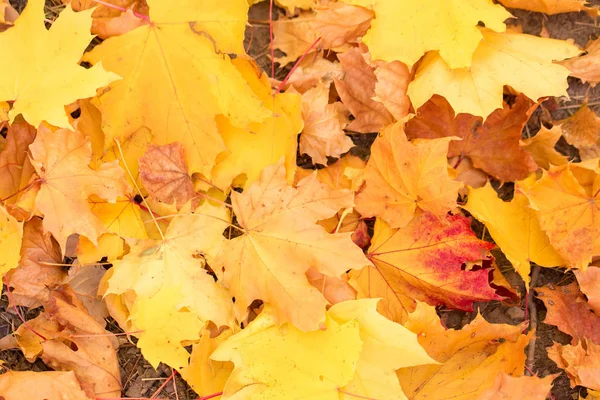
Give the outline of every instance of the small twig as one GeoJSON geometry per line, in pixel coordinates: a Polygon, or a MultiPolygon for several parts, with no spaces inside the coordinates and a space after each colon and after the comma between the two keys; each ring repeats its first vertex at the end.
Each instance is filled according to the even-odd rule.
{"type": "Polygon", "coordinates": [[[530,339],[525,369],[525,375],[529,376],[533,376],[533,370],[537,332],[535,332],[537,329],[537,310],[533,296],[533,289],[537,282],[541,268],[537,265],[534,265],[531,275],[531,278],[527,295],[529,315],[529,330],[534,332],[534,336],[530,339]]]}
{"type": "Polygon", "coordinates": [[[274,94],[275,95],[281,92],[281,91],[289,79],[303,60],[310,51],[320,42],[322,38],[320,37],[314,41],[311,45],[302,55],[295,64],[281,83],[279,87],[277,89],[274,94]]]}

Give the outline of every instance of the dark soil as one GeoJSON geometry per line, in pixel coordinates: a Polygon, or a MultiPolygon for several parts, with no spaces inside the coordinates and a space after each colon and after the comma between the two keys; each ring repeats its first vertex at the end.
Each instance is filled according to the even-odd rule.
{"type": "MultiPolygon", "coordinates": [[[[177,374],[175,377],[176,390],[171,380],[158,394],[157,390],[171,375],[171,369],[161,365],[156,371],[146,362],[134,344],[124,341],[118,352],[121,369],[124,397],[153,397],[187,400],[196,398],[193,392],[177,374]]],[[[515,18],[511,22],[521,25],[525,33],[539,35],[544,27],[552,38],[563,39],[573,39],[576,44],[583,47],[589,40],[597,38],[600,33],[600,25],[585,13],[570,13],[551,16],[519,10],[511,10],[515,18]]],[[[494,302],[477,304],[474,312],[470,313],[441,309],[439,313],[447,328],[459,329],[472,320],[478,311],[491,323],[519,324],[525,317],[524,285],[500,251],[494,251],[497,263],[508,281],[521,292],[523,299],[520,304],[494,302]]],[[[555,381],[550,399],[561,400],[577,400],[580,395],[585,396],[587,391],[582,387],[571,388],[567,376],[546,356],[546,348],[557,342],[567,345],[571,338],[553,326],[544,324],[546,310],[542,301],[534,299],[538,314],[538,325],[533,372],[540,376],[557,373],[562,373],[555,381]]],[[[595,89],[577,79],[569,78],[569,98],[550,99],[535,113],[523,134],[525,138],[535,134],[542,123],[549,124],[553,120],[563,119],[571,115],[587,100],[591,108],[600,113],[600,84],[595,89]]],[[[264,2],[251,7],[249,15],[250,24],[247,29],[245,45],[248,52],[265,71],[270,71],[268,15],[268,3],[264,2]]],[[[26,361],[20,351],[2,351],[0,355],[6,366],[14,370],[44,371],[49,369],[39,360],[32,364],[26,361]]],[[[570,283],[574,279],[572,274],[560,269],[542,268],[536,286],[543,286],[550,283],[558,286],[570,283]]],[[[22,323],[19,317],[12,312],[6,311],[7,300],[4,295],[0,300],[0,337],[12,332],[22,323]]],[[[366,160],[369,156],[371,144],[376,137],[375,133],[367,135],[349,134],[356,146],[350,152],[366,160]]],[[[577,159],[576,151],[563,141],[556,148],[563,153],[577,159]]],[[[512,196],[512,185],[497,183],[497,187],[503,198],[512,196]]],[[[309,157],[299,154],[298,165],[307,168],[315,168],[309,157]]],[[[39,310],[20,309],[24,319],[30,319],[37,315],[39,310]]],[[[283,79],[290,70],[277,65],[275,78],[283,79]]],[[[27,0],[10,0],[11,5],[20,12],[27,0]]],[[[114,322],[108,321],[108,329],[116,333],[121,331],[114,322]]],[[[485,236],[483,228],[475,222],[474,229],[485,236]]],[[[54,6],[60,2],[47,0],[47,5],[54,6]]],[[[600,5],[600,0],[588,0],[595,5],[600,5]]],[[[275,18],[284,11],[276,8],[275,18]]]]}

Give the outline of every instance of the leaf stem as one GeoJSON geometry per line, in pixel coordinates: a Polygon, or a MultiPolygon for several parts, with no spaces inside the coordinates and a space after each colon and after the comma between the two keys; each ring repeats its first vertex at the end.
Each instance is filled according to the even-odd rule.
{"type": "MultiPolygon", "coordinates": [[[[115,9],[123,12],[127,12],[127,8],[115,5],[115,4],[110,3],[100,0],[91,0],[99,4],[106,6],[106,7],[115,9]]],[[[150,23],[151,21],[149,17],[145,15],[136,12],[132,10],[132,13],[137,17],[141,19],[145,20],[150,23]]]]}
{"type": "Polygon", "coordinates": [[[310,51],[320,42],[322,38],[320,37],[314,41],[311,45],[302,55],[298,60],[284,79],[279,86],[274,94],[275,95],[281,92],[281,91],[291,76],[295,71],[299,65],[310,51]]]}

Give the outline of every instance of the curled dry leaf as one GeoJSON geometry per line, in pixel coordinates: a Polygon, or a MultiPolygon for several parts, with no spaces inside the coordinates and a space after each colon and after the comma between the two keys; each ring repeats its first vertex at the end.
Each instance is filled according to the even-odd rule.
{"type": "Polygon", "coordinates": [[[519,398],[531,400],[545,400],[552,387],[552,381],[559,375],[555,374],[546,376],[543,379],[536,376],[526,376],[514,377],[502,372],[501,372],[492,386],[481,393],[477,400],[509,400],[519,398]]]}
{"type": "Polygon", "coordinates": [[[399,122],[383,130],[371,147],[371,155],[365,171],[365,187],[356,197],[356,210],[366,217],[378,216],[382,218],[393,228],[401,228],[409,223],[417,211],[429,212],[437,216],[442,216],[455,207],[457,195],[461,183],[452,179],[449,172],[446,156],[450,142],[457,138],[449,137],[409,142],[405,135],[403,123],[399,122]]]}
{"type": "Polygon", "coordinates": [[[593,88],[600,80],[600,68],[598,63],[600,62],[600,39],[596,39],[588,43],[585,49],[585,53],[577,57],[562,61],[560,64],[571,70],[571,75],[580,79],[584,82],[589,82],[593,88]]]}
{"type": "Polygon", "coordinates": [[[394,118],[386,108],[384,104],[374,100],[377,78],[372,67],[366,62],[364,57],[358,48],[354,48],[344,53],[338,54],[344,73],[344,77],[334,80],[337,91],[342,101],[348,108],[355,119],[347,126],[348,130],[361,133],[378,132],[381,128],[394,122],[394,118]]]}
{"type": "Polygon", "coordinates": [[[317,86],[321,81],[326,82],[330,82],[337,78],[340,79],[343,75],[343,71],[340,63],[327,60],[319,56],[314,57],[307,57],[301,61],[289,77],[284,87],[286,89],[292,86],[300,93],[303,93],[312,88],[317,86]]]}
{"type": "Polygon", "coordinates": [[[470,158],[474,166],[481,169],[500,180],[509,181],[524,179],[532,172],[536,170],[537,166],[532,156],[520,147],[521,132],[537,105],[521,94],[517,98],[515,103],[511,108],[507,105],[502,109],[494,112],[483,122],[481,118],[466,114],[460,114],[456,115],[447,100],[440,96],[435,95],[426,103],[418,109],[416,117],[408,121],[405,128],[406,134],[410,139],[419,138],[459,137],[463,140],[450,142],[448,157],[461,156],[470,158]]]}
{"type": "Polygon", "coordinates": [[[384,298],[379,307],[385,316],[395,321],[401,322],[405,321],[408,313],[414,310],[417,299],[433,305],[441,305],[464,310],[471,310],[473,302],[496,300],[501,299],[488,284],[490,270],[462,270],[462,265],[466,263],[481,263],[482,259],[489,258],[489,252],[495,245],[479,240],[471,229],[469,219],[459,215],[453,216],[437,217],[428,213],[419,213],[408,226],[400,229],[392,229],[384,222],[378,219],[375,226],[375,233],[367,255],[374,265],[351,273],[351,283],[358,291],[358,297],[384,298]]]}
{"type": "Polygon", "coordinates": [[[374,91],[375,95],[373,99],[384,104],[386,108],[396,121],[401,121],[408,115],[411,105],[410,100],[407,94],[407,89],[411,79],[411,75],[406,65],[399,61],[395,61],[378,66],[374,71],[377,80],[374,91]]]}
{"type": "Polygon", "coordinates": [[[576,344],[581,339],[586,338],[596,343],[600,344],[600,332],[598,329],[600,322],[600,318],[589,306],[579,288],[576,282],[563,286],[549,286],[536,289],[537,297],[543,301],[548,311],[544,323],[557,326],[559,330],[572,336],[572,344],[576,344]]]}
{"type": "Polygon", "coordinates": [[[581,160],[589,160],[600,156],[600,119],[593,110],[590,109],[586,103],[574,114],[566,119],[555,122],[560,124],[564,137],[568,143],[574,146],[578,149],[581,160]]]}
{"type": "Polygon", "coordinates": [[[405,368],[397,370],[397,375],[406,396],[411,399],[418,400],[434,399],[439,400],[464,399],[475,399],[486,390],[494,385],[498,375],[502,373],[517,377],[522,376],[526,358],[524,350],[529,343],[531,335],[522,335],[526,322],[516,326],[504,324],[490,324],[480,315],[460,330],[448,329],[443,328],[434,308],[420,302],[405,326],[418,336],[419,342],[431,357],[440,364],[405,368]]]}
{"type": "Polygon", "coordinates": [[[520,142],[521,147],[531,155],[539,167],[547,170],[552,165],[564,165],[569,161],[567,157],[556,151],[555,146],[558,141],[561,137],[563,133],[561,126],[554,126],[550,129],[549,129],[542,125],[540,129],[536,135],[520,142]]]}
{"type": "Polygon", "coordinates": [[[305,92],[302,96],[302,115],[304,122],[304,128],[301,134],[299,144],[301,153],[308,154],[315,164],[327,165],[327,157],[337,158],[348,151],[354,145],[350,137],[346,136],[344,129],[349,122],[349,112],[345,105],[340,102],[329,104],[329,83],[320,82],[316,87],[305,92]]]}
{"type": "Polygon", "coordinates": [[[149,145],[145,153],[139,160],[139,172],[141,181],[151,196],[153,196],[158,200],[167,204],[174,204],[179,209],[194,197],[195,193],[191,178],[188,171],[184,156],[184,148],[182,144],[175,142],[161,146],[149,145]]]}
{"type": "Polygon", "coordinates": [[[103,265],[91,265],[87,266],[73,265],[70,269],[64,283],[68,285],[88,312],[97,322],[101,326],[105,326],[106,322],[105,318],[109,316],[107,308],[101,297],[98,294],[99,284],[106,271],[103,265]]]}
{"type": "Polygon", "coordinates": [[[111,339],[103,327],[90,316],[83,305],[68,288],[52,292],[45,306],[45,311],[37,317],[26,324],[20,326],[16,332],[17,342],[29,359],[41,358],[46,364],[56,370],[73,371],[87,395],[93,398],[100,397],[120,397],[121,391],[120,371],[115,348],[111,339]],[[33,329],[44,337],[43,338],[34,333],[33,329]]]}
{"type": "Polygon", "coordinates": [[[0,392],[4,400],[46,400],[50,399],[73,400],[93,400],[96,396],[88,396],[82,389],[78,379],[72,371],[46,371],[42,372],[24,371],[8,371],[0,376],[0,392]]]}
{"type": "Polygon", "coordinates": [[[40,188],[35,200],[36,207],[44,214],[43,224],[46,231],[50,231],[64,250],[68,236],[75,233],[85,236],[96,245],[99,236],[106,231],[105,226],[92,212],[88,203],[88,197],[95,195],[114,203],[118,196],[124,196],[130,189],[125,178],[125,173],[119,166],[117,161],[106,163],[97,169],[90,168],[91,154],[91,144],[84,134],[64,129],[53,131],[45,125],[41,125],[35,140],[29,147],[32,155],[32,163],[41,179],[40,188]]]}
{"type": "MultiPolygon", "coordinates": [[[[37,307],[48,300],[49,292],[62,283],[67,274],[62,265],[63,258],[58,244],[49,232],[44,232],[41,219],[35,217],[25,223],[23,230],[23,237],[20,249],[19,267],[11,271],[5,276],[5,281],[11,292],[11,306],[37,307]]],[[[15,252],[13,247],[10,252],[15,252]]]]}
{"type": "Polygon", "coordinates": [[[571,382],[571,386],[574,387],[578,385],[586,387],[590,389],[600,390],[600,345],[599,345],[585,338],[575,345],[562,345],[556,342],[548,351],[548,357],[556,363],[558,367],[565,371],[571,382]]]}
{"type": "Polygon", "coordinates": [[[321,273],[316,268],[312,267],[306,271],[307,278],[310,284],[319,290],[330,304],[336,304],[343,301],[356,299],[356,292],[348,282],[347,276],[343,276],[342,278],[336,277],[329,277],[321,273]]]}

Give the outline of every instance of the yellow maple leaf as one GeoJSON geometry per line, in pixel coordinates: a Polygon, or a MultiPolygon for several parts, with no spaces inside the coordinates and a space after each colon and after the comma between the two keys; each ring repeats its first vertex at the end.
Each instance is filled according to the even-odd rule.
{"type": "Polygon", "coordinates": [[[332,306],[328,311],[328,315],[341,325],[354,320],[358,321],[363,346],[353,379],[344,387],[340,391],[340,399],[350,400],[359,397],[379,399],[406,399],[398,381],[395,371],[402,368],[426,364],[438,364],[425,351],[418,342],[416,335],[401,325],[393,322],[379,314],[376,309],[379,299],[361,299],[363,300],[345,301],[332,306]]]}
{"type": "MultiPolygon", "coordinates": [[[[562,166],[552,167],[534,184],[523,184],[519,186],[529,199],[533,208],[539,211],[539,218],[541,227],[547,234],[551,244],[565,260],[568,267],[585,269],[592,260],[593,255],[600,255],[600,175],[597,170],[583,170],[583,168],[567,164],[562,166]]],[[[595,160],[596,167],[599,160],[595,160]]]]}
{"type": "Polygon", "coordinates": [[[388,61],[399,60],[410,66],[414,65],[427,51],[438,50],[442,58],[453,69],[471,66],[472,55],[483,38],[477,28],[478,22],[483,22],[485,26],[498,32],[504,32],[506,28],[504,21],[512,15],[501,6],[495,4],[490,0],[415,0],[411,1],[383,0],[353,0],[345,2],[366,7],[372,6],[376,16],[363,40],[368,46],[373,59],[388,61]]]}
{"type": "Polygon", "coordinates": [[[542,125],[539,132],[533,137],[521,141],[520,146],[526,151],[530,153],[540,168],[548,169],[552,165],[562,165],[568,163],[568,158],[555,150],[555,146],[563,133],[561,127],[555,126],[550,129],[547,128],[542,125]]]}
{"type": "Polygon", "coordinates": [[[371,155],[365,171],[366,188],[356,197],[356,209],[365,217],[380,216],[394,228],[407,226],[417,210],[427,211],[440,216],[445,214],[456,206],[457,193],[462,184],[454,180],[449,176],[446,156],[448,151],[449,142],[457,138],[451,137],[409,142],[404,132],[404,123],[400,122],[384,129],[371,148],[371,155]]]}
{"type": "Polygon", "coordinates": [[[124,196],[129,190],[124,171],[119,167],[117,162],[106,163],[96,169],[90,168],[91,154],[91,143],[82,133],[63,129],[52,132],[46,125],[41,125],[36,138],[29,148],[32,155],[32,163],[41,179],[40,188],[35,200],[36,208],[44,214],[43,227],[52,233],[64,250],[69,235],[76,233],[87,237],[92,243],[97,244],[97,238],[107,230],[102,223],[91,211],[88,199],[93,194],[114,203],[118,196],[124,196]]]}
{"type": "Polygon", "coordinates": [[[291,183],[296,169],[297,136],[303,125],[300,113],[301,98],[298,94],[290,93],[279,93],[273,96],[268,76],[251,61],[241,57],[231,61],[247,82],[266,108],[274,112],[266,120],[249,124],[247,128],[240,128],[231,124],[227,118],[221,116],[216,118],[218,127],[227,149],[217,157],[216,164],[212,169],[211,180],[215,185],[223,190],[227,188],[238,175],[243,174],[245,178],[245,186],[249,185],[256,181],[264,168],[277,163],[284,155],[288,183],[291,183]]]}
{"type": "Polygon", "coordinates": [[[0,253],[2,256],[0,260],[0,279],[6,272],[18,266],[20,255],[18,249],[20,249],[23,236],[23,223],[18,221],[12,216],[8,212],[3,206],[0,206],[0,253]]]}
{"type": "Polygon", "coordinates": [[[437,360],[440,364],[419,366],[399,369],[397,373],[401,385],[408,398],[415,400],[435,399],[440,400],[468,400],[477,399],[480,394],[493,385],[499,373],[505,373],[514,376],[522,376],[526,359],[524,349],[529,343],[530,335],[521,334],[526,324],[514,326],[503,324],[491,324],[480,315],[460,330],[444,329],[434,308],[420,302],[415,312],[411,314],[410,320],[404,325],[419,337],[419,342],[433,359],[437,360]]]}
{"type": "Polygon", "coordinates": [[[267,305],[258,317],[245,329],[232,336],[224,342],[211,354],[211,359],[219,361],[233,361],[235,368],[224,389],[224,397],[233,400],[250,399],[255,400],[270,399],[307,398],[318,400],[339,400],[340,396],[338,389],[346,385],[352,379],[363,345],[360,337],[359,323],[354,320],[341,324],[337,323],[333,318],[326,318],[326,329],[309,332],[303,332],[288,324],[278,327],[276,312],[267,305]]]}
{"type": "Polygon", "coordinates": [[[509,203],[500,199],[489,183],[484,187],[476,189],[470,189],[467,204],[462,206],[476,218],[485,224],[492,237],[501,249],[528,286],[529,282],[530,262],[534,262],[539,265],[547,267],[563,266],[565,262],[562,258],[550,244],[548,237],[539,224],[537,211],[529,207],[529,201],[525,195],[518,191],[515,192],[514,197],[509,203]]]}
{"type": "Polygon", "coordinates": [[[429,52],[422,61],[408,89],[408,94],[416,110],[436,93],[446,98],[456,113],[467,113],[485,118],[495,110],[502,107],[503,85],[508,85],[534,100],[547,96],[566,96],[568,69],[551,61],[574,57],[580,50],[570,42],[515,33],[497,33],[481,27],[483,38],[473,56],[473,60],[470,68],[452,69],[437,52],[429,52]]]}
{"type": "Polygon", "coordinates": [[[44,23],[44,0],[31,0],[12,28],[0,33],[0,48],[11,56],[0,63],[0,101],[14,100],[13,108],[9,113],[11,123],[19,113],[32,125],[37,126],[44,120],[53,125],[68,128],[69,124],[64,107],[80,98],[94,97],[97,88],[105,86],[121,77],[117,74],[105,71],[99,60],[96,66],[86,69],[78,65],[83,52],[93,37],[89,32],[91,24],[91,11],[76,13],[68,6],[54,22],[48,31],[44,23]]]}
{"type": "Polygon", "coordinates": [[[234,364],[228,361],[216,361],[209,358],[212,352],[223,342],[232,335],[232,330],[226,330],[215,338],[211,338],[210,331],[206,330],[202,332],[199,343],[193,345],[189,365],[178,371],[181,375],[200,397],[207,396],[218,392],[222,392],[233,370],[234,364]]]}
{"type": "Polygon", "coordinates": [[[183,309],[179,303],[180,288],[172,286],[165,286],[152,296],[140,298],[134,305],[130,316],[134,329],[142,332],[135,334],[140,337],[137,345],[148,362],[156,369],[161,361],[174,368],[179,369],[185,367],[188,363],[189,354],[181,342],[185,340],[199,340],[201,331],[205,325],[205,321],[201,320],[197,314],[183,309]]]}
{"type": "Polygon", "coordinates": [[[326,300],[321,293],[308,282],[306,272],[311,266],[327,276],[339,277],[351,268],[359,269],[370,264],[359,247],[352,242],[350,233],[330,234],[316,222],[336,214],[340,209],[353,207],[353,193],[348,190],[334,190],[319,182],[314,174],[300,181],[296,188],[287,185],[284,165],[281,161],[278,165],[267,167],[257,181],[242,193],[232,192],[231,197],[233,210],[243,235],[223,242],[221,251],[213,250],[209,264],[235,297],[235,309],[238,320],[244,320],[247,314],[247,307],[257,298],[273,306],[281,322],[290,322],[302,330],[316,329],[325,317],[326,300]]]}
{"type": "Polygon", "coordinates": [[[271,115],[237,70],[226,53],[243,53],[243,35],[249,6],[245,0],[210,1],[179,0],[175,2],[148,0],[150,24],[139,27],[123,35],[110,38],[85,55],[84,59],[94,64],[102,60],[106,68],[123,76],[123,80],[116,82],[96,99],[103,116],[103,129],[106,135],[106,146],[112,146],[115,137],[122,141],[144,125],[153,133],[153,143],[162,145],[177,141],[184,145],[190,173],[200,172],[208,176],[218,154],[226,149],[218,132],[215,116],[224,115],[234,127],[245,128],[251,123],[263,121],[271,115]]]}
{"type": "MultiPolygon", "coordinates": [[[[231,296],[203,269],[204,263],[202,256],[203,251],[222,238],[222,233],[228,225],[226,208],[205,203],[195,210],[193,214],[185,211],[173,218],[162,240],[129,240],[131,251],[121,260],[115,260],[112,274],[106,294],[123,294],[131,290],[135,292],[140,300],[152,297],[164,287],[174,287],[169,290],[176,305],[188,308],[192,314],[204,321],[212,321],[218,326],[235,326],[231,303],[231,296]]],[[[171,320],[172,325],[177,326],[177,320],[171,320]]],[[[175,318],[177,314],[169,314],[175,318]]]]}

